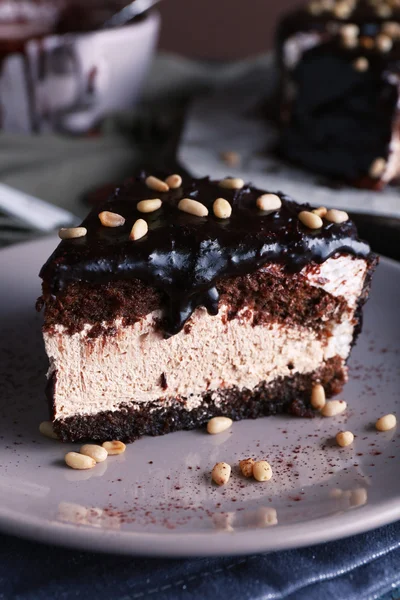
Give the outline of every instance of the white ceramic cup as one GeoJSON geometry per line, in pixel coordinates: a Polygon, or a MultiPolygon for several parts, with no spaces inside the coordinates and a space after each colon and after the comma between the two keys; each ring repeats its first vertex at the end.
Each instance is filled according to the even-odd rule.
{"type": "Polygon", "coordinates": [[[3,129],[11,131],[34,131],[38,132],[55,131],[76,134],[82,134],[95,128],[105,116],[116,111],[131,109],[137,100],[157,44],[160,22],[159,13],[153,10],[143,18],[123,27],[78,33],[47,36],[41,39],[34,39],[27,42],[24,56],[11,55],[4,61],[0,82],[0,100],[4,110],[3,129]],[[28,76],[26,81],[24,74],[27,70],[28,76]]]}

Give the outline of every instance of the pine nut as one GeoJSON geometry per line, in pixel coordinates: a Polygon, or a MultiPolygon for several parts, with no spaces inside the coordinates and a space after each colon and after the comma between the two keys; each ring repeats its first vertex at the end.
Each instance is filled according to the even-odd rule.
{"type": "Polygon", "coordinates": [[[277,513],[276,509],[269,507],[259,507],[256,512],[256,520],[257,526],[262,527],[268,527],[273,526],[278,524],[278,520],[277,513]]]}
{"type": "Polygon", "coordinates": [[[126,449],[126,446],[123,442],[119,441],[107,441],[102,444],[102,447],[106,449],[109,455],[118,455],[124,453],[126,449]]]}
{"type": "Polygon", "coordinates": [[[96,465],[96,461],[92,457],[88,456],[75,452],[68,452],[65,456],[65,461],[68,466],[74,469],[83,470],[92,468],[96,465]]]}
{"type": "Polygon", "coordinates": [[[219,198],[214,201],[213,206],[213,210],[214,214],[217,218],[224,219],[228,218],[230,217],[232,212],[232,208],[229,202],[223,198],[219,198]]]}
{"type": "Polygon", "coordinates": [[[94,459],[97,464],[104,461],[107,459],[108,453],[106,449],[101,446],[93,444],[84,444],[80,449],[80,453],[86,456],[88,456],[94,459]]]}
{"type": "Polygon", "coordinates": [[[65,502],[60,502],[58,506],[57,516],[59,520],[76,524],[82,524],[86,523],[86,519],[88,511],[87,507],[77,504],[65,502]]]}
{"type": "Polygon", "coordinates": [[[385,4],[381,4],[376,7],[376,13],[379,17],[384,18],[388,18],[392,16],[393,12],[390,6],[389,6],[385,4]]]}
{"type": "Polygon", "coordinates": [[[266,211],[272,210],[270,211],[278,210],[281,208],[282,204],[280,197],[275,194],[263,194],[257,198],[256,204],[259,210],[266,211]]]}
{"type": "Polygon", "coordinates": [[[272,469],[270,465],[267,461],[261,460],[263,461],[256,461],[253,466],[253,475],[256,480],[261,482],[270,480],[272,477],[272,469]]]}
{"type": "Polygon", "coordinates": [[[144,213],[151,213],[157,210],[161,207],[162,203],[163,202],[159,199],[147,199],[139,202],[136,207],[139,212],[144,213]]]}
{"type": "Polygon", "coordinates": [[[44,436],[53,439],[59,439],[58,435],[54,432],[53,425],[53,423],[49,421],[44,421],[40,423],[39,428],[40,433],[44,436]]]}
{"type": "Polygon", "coordinates": [[[315,16],[322,14],[323,10],[323,8],[321,4],[317,1],[313,1],[309,3],[307,8],[309,13],[315,16]]]}
{"type": "Polygon", "coordinates": [[[355,24],[351,23],[347,23],[347,24],[341,26],[340,31],[341,36],[347,38],[354,38],[358,36],[360,31],[358,26],[355,24]]]}
{"type": "Polygon", "coordinates": [[[72,228],[61,228],[58,233],[59,236],[62,240],[78,238],[83,237],[87,235],[87,229],[84,227],[76,227],[72,228]]]}
{"type": "Polygon", "coordinates": [[[387,34],[390,38],[395,39],[399,39],[400,37],[400,24],[396,22],[390,21],[382,24],[382,29],[383,33],[387,34]]]}
{"type": "Polygon", "coordinates": [[[239,178],[226,178],[218,182],[219,187],[227,189],[241,189],[244,187],[244,183],[243,179],[239,178]]]}
{"type": "Polygon", "coordinates": [[[317,215],[311,212],[307,211],[301,211],[298,215],[299,220],[307,227],[311,229],[318,229],[322,227],[323,223],[322,218],[317,215]]]}
{"type": "Polygon", "coordinates": [[[342,489],[338,488],[334,488],[329,492],[329,496],[334,499],[338,499],[342,497],[344,493],[342,489]]]}
{"type": "Polygon", "coordinates": [[[214,467],[212,471],[212,480],[218,485],[225,485],[229,480],[231,472],[231,467],[229,464],[222,462],[218,462],[214,467]]]}
{"type": "Polygon", "coordinates": [[[218,416],[211,419],[207,424],[207,432],[210,434],[218,434],[230,428],[233,422],[230,418],[222,416],[218,416]]]}
{"type": "Polygon", "coordinates": [[[195,200],[188,198],[183,198],[178,204],[178,209],[189,214],[200,217],[204,217],[208,215],[208,209],[201,203],[195,200]]]}
{"type": "Polygon", "coordinates": [[[239,462],[239,466],[242,474],[247,478],[251,477],[253,474],[253,466],[255,462],[252,458],[246,458],[248,459],[244,459],[239,462]]]}
{"type": "Polygon", "coordinates": [[[387,164],[385,159],[380,157],[380,158],[375,159],[371,165],[369,170],[369,174],[372,178],[377,179],[379,179],[383,174],[386,168],[386,164],[387,164]]]}
{"type": "Polygon", "coordinates": [[[313,209],[312,212],[321,218],[325,217],[328,211],[326,207],[321,206],[316,209],[313,209]]]}
{"type": "Polygon", "coordinates": [[[352,8],[350,3],[343,1],[342,2],[338,2],[333,9],[333,14],[339,19],[347,19],[350,15],[352,12],[352,8]]]}
{"type": "Polygon", "coordinates": [[[376,39],[376,47],[382,52],[388,52],[392,49],[393,45],[393,41],[392,40],[388,35],[384,34],[379,34],[376,39]]]}
{"type": "Polygon", "coordinates": [[[142,219],[138,219],[134,224],[131,231],[129,238],[130,240],[135,241],[140,239],[144,237],[148,232],[148,225],[146,221],[142,219]]]}
{"type": "Polygon", "coordinates": [[[343,25],[340,31],[342,47],[343,46],[346,48],[353,48],[357,47],[358,43],[358,39],[359,29],[356,25],[352,24],[343,25]]]}
{"type": "Polygon", "coordinates": [[[158,178],[153,176],[148,176],[145,181],[146,185],[149,189],[160,192],[165,192],[169,191],[169,185],[165,182],[158,178]]]}
{"type": "Polygon", "coordinates": [[[322,416],[327,417],[333,417],[339,415],[345,411],[347,407],[347,403],[343,400],[331,400],[325,404],[321,411],[322,416]]]}
{"type": "Polygon", "coordinates": [[[378,419],[375,425],[377,430],[383,432],[388,431],[396,427],[397,421],[396,416],[393,414],[388,414],[378,419]]]}
{"type": "Polygon", "coordinates": [[[102,225],[106,227],[116,227],[124,225],[126,219],[119,214],[108,211],[102,211],[98,216],[102,225]]]}
{"type": "Polygon", "coordinates": [[[341,43],[343,47],[348,49],[357,47],[359,42],[357,37],[342,37],[341,43]]]}
{"type": "Polygon", "coordinates": [[[350,502],[350,506],[354,507],[361,506],[365,505],[367,503],[368,499],[368,494],[366,489],[364,488],[356,488],[358,489],[351,490],[349,496],[350,502]]]}
{"type": "Polygon", "coordinates": [[[220,156],[222,160],[227,166],[236,167],[240,164],[240,156],[237,152],[231,151],[227,151],[225,152],[221,152],[220,156]]]}
{"type": "Polygon", "coordinates": [[[313,386],[311,394],[311,404],[314,409],[321,410],[326,404],[326,400],[325,391],[322,385],[321,384],[317,384],[313,386]]]}
{"type": "Polygon", "coordinates": [[[236,517],[236,513],[232,512],[228,512],[224,513],[214,513],[212,516],[212,520],[214,525],[216,529],[221,530],[228,532],[233,532],[234,530],[233,525],[236,517]]]}
{"type": "Polygon", "coordinates": [[[328,210],[325,216],[326,220],[327,220],[336,224],[339,224],[345,222],[349,220],[349,215],[344,211],[335,209],[332,209],[328,210]]]}
{"type": "Polygon", "coordinates": [[[353,67],[356,71],[361,72],[365,72],[369,69],[369,64],[368,60],[364,57],[358,57],[353,63],[353,67]]]}
{"type": "Polygon", "coordinates": [[[338,432],[336,436],[336,441],[338,445],[342,447],[346,447],[352,444],[354,440],[354,435],[352,432],[348,431],[341,431],[343,432],[338,432]]]}
{"type": "Polygon", "coordinates": [[[182,184],[182,180],[181,176],[177,174],[173,174],[166,178],[165,182],[169,187],[171,189],[176,189],[180,188],[182,184]]]}

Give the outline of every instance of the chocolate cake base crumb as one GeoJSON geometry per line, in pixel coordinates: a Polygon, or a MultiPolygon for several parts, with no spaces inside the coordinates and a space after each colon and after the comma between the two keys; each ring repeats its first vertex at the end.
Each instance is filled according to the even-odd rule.
{"type": "MultiPolygon", "coordinates": [[[[96,440],[101,441],[112,439],[130,442],[144,435],[158,436],[179,430],[190,430],[205,424],[211,418],[218,415],[226,416],[236,421],[243,419],[253,419],[264,416],[282,413],[287,413],[300,417],[312,418],[315,414],[310,404],[312,386],[318,381],[324,386],[327,398],[341,391],[346,380],[346,371],[340,357],[336,356],[328,360],[323,367],[311,373],[305,374],[296,374],[291,377],[279,378],[271,383],[261,382],[254,390],[242,389],[236,387],[205,392],[200,406],[189,411],[185,407],[186,398],[173,399],[173,404],[166,398],[144,405],[136,403],[121,405],[120,410],[103,412],[93,415],[79,415],[54,421],[54,430],[62,441],[96,440]]],[[[48,388],[51,412],[53,409],[51,391],[53,387],[50,379],[48,388]]],[[[52,377],[57,377],[55,372],[52,377]]]]}

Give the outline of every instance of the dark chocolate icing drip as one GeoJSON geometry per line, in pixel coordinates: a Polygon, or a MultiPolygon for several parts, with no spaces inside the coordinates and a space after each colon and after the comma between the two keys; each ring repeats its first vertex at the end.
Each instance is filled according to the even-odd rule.
{"type": "Polygon", "coordinates": [[[119,279],[139,279],[164,292],[164,330],[167,337],[178,333],[197,306],[203,306],[213,315],[217,314],[219,299],[216,284],[220,278],[249,274],[269,262],[283,264],[289,271],[299,271],[310,262],[322,263],[337,252],[348,253],[365,258],[371,253],[368,244],[358,239],[355,225],[350,221],[338,225],[325,221],[322,229],[313,231],[303,226],[296,215],[309,205],[299,205],[282,193],[278,193],[282,200],[281,210],[270,213],[262,212],[256,208],[256,199],[264,192],[249,186],[237,191],[224,189],[207,179],[185,179],[181,188],[164,193],[153,192],[146,187],[143,174],[119,189],[106,203],[92,211],[82,224],[88,232],[86,237],[62,241],[40,272],[48,294],[58,295],[70,282],[81,281],[101,283],[119,279]],[[178,210],[177,203],[184,197],[195,199],[209,207],[209,217],[197,217],[178,210]],[[126,222],[122,227],[108,228],[101,225],[97,214],[104,210],[110,210],[125,216],[126,222]],[[225,220],[218,219],[213,215],[212,204],[219,197],[225,197],[232,205],[232,216],[225,220]],[[137,218],[145,218],[149,226],[149,233],[139,241],[129,241],[129,232],[137,218]],[[138,212],[136,206],[139,200],[160,197],[164,203],[158,211],[145,215],[138,212]]]}

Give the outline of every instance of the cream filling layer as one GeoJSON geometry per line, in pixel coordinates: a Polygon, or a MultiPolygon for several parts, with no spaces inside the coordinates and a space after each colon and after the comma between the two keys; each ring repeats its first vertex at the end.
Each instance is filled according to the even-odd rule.
{"type": "Polygon", "coordinates": [[[45,344],[51,363],[50,372],[57,370],[55,397],[56,418],[65,418],[78,414],[87,415],[116,410],[124,403],[147,403],[163,397],[179,396],[187,398],[186,408],[190,410],[198,406],[205,391],[233,387],[253,389],[262,381],[270,382],[277,378],[315,371],[329,358],[339,355],[345,360],[349,354],[353,333],[351,314],[347,314],[339,325],[333,325],[329,339],[318,339],[314,331],[301,327],[287,327],[281,324],[252,326],[251,315],[225,322],[227,307],[221,307],[219,315],[211,318],[203,308],[197,309],[192,319],[190,333],[181,332],[166,341],[154,326],[159,313],[152,313],[133,326],[123,327],[116,321],[117,335],[88,338],[89,327],[80,333],[68,335],[60,325],[55,334],[45,334],[45,344]]]}

